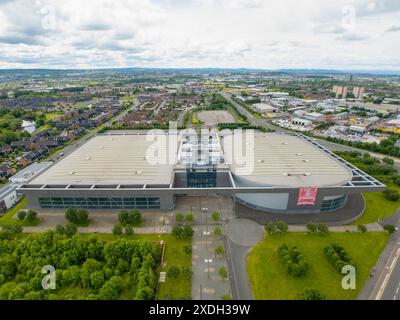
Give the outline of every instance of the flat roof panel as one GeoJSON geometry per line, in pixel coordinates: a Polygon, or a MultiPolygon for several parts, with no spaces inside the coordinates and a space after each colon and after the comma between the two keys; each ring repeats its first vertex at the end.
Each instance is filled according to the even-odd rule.
{"type": "MultiPolygon", "coordinates": [[[[172,173],[175,160],[169,161],[173,164],[165,163],[160,163],[154,164],[146,158],[147,152],[155,142],[147,138],[146,133],[140,134],[126,135],[122,134],[104,135],[98,135],[56,163],[30,182],[32,184],[72,184],[76,185],[83,184],[117,184],[170,184],[172,180],[172,173]]],[[[168,145],[159,144],[163,149],[158,149],[162,152],[167,152],[168,145]]],[[[153,135],[154,139],[162,138],[162,135],[153,135]]],[[[176,159],[177,149],[172,152],[176,159]]]]}
{"type": "Polygon", "coordinates": [[[315,187],[340,186],[348,182],[352,179],[352,173],[350,169],[314,145],[296,135],[276,133],[255,133],[254,138],[254,144],[247,148],[254,156],[247,157],[247,165],[234,160],[241,159],[240,151],[243,154],[246,147],[244,142],[242,150],[229,143],[223,145],[225,156],[232,154],[233,163],[230,163],[230,169],[244,184],[253,185],[269,185],[275,187],[315,187]]]}

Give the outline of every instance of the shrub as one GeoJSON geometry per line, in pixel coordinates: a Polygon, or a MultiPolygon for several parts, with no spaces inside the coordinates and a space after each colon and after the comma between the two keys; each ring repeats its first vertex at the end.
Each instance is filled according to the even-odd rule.
{"type": "Polygon", "coordinates": [[[383,162],[389,165],[394,165],[394,161],[393,159],[388,157],[384,157],[382,160],[383,162]]]}
{"type": "Polygon", "coordinates": [[[37,212],[36,212],[32,210],[28,210],[27,214],[25,220],[26,218],[26,221],[30,223],[34,223],[37,219],[37,212]]]}
{"type": "Polygon", "coordinates": [[[218,211],[214,211],[211,216],[212,220],[215,222],[219,221],[220,219],[220,213],[218,211]]]}
{"type": "Polygon", "coordinates": [[[387,225],[384,225],[383,229],[387,231],[390,234],[394,233],[396,230],[395,226],[390,224],[385,224],[387,225]]]}
{"type": "Polygon", "coordinates": [[[175,218],[177,222],[181,223],[183,222],[183,218],[184,218],[182,213],[181,212],[177,212],[175,216],[175,218]]]}
{"type": "Polygon", "coordinates": [[[367,231],[367,229],[365,225],[358,225],[357,228],[361,233],[366,233],[367,231]]]}
{"type": "Polygon", "coordinates": [[[65,228],[65,233],[67,236],[71,236],[77,233],[77,228],[74,224],[70,223],[67,223],[64,228],[65,228]]]}
{"type": "Polygon", "coordinates": [[[175,279],[179,276],[180,272],[179,268],[175,266],[170,266],[167,270],[167,277],[174,279],[175,279]]]}
{"type": "Polygon", "coordinates": [[[193,214],[189,212],[189,213],[186,214],[185,221],[191,223],[189,222],[193,222],[194,218],[193,214]]]}
{"type": "Polygon", "coordinates": [[[228,273],[227,269],[223,266],[221,268],[220,266],[218,273],[222,279],[223,280],[227,279],[228,275],[228,273]]]}
{"type": "Polygon", "coordinates": [[[286,233],[288,229],[288,224],[284,221],[278,221],[276,222],[272,222],[268,223],[265,227],[266,232],[271,235],[277,233],[286,233]]]}
{"type": "Polygon", "coordinates": [[[335,269],[338,273],[342,273],[342,268],[346,265],[354,265],[351,258],[350,257],[346,250],[341,246],[337,244],[332,244],[324,248],[324,253],[330,263],[335,269]]]}
{"type": "Polygon", "coordinates": [[[304,300],[324,300],[326,299],[325,295],[320,292],[319,290],[312,288],[305,288],[301,293],[301,299],[304,300]]]}
{"type": "Polygon", "coordinates": [[[286,244],[282,244],[278,249],[278,256],[285,266],[289,275],[295,278],[304,277],[309,270],[309,266],[300,252],[297,247],[292,247],[290,250],[286,244]]]}
{"type": "Polygon", "coordinates": [[[134,235],[134,231],[132,226],[131,225],[127,225],[125,228],[125,235],[130,236],[134,235]]]}
{"type": "Polygon", "coordinates": [[[307,228],[309,231],[309,232],[313,233],[317,232],[317,224],[313,223],[312,224],[311,222],[307,224],[307,228]]]}
{"type": "Polygon", "coordinates": [[[397,190],[389,188],[382,192],[387,200],[392,201],[394,202],[399,200],[400,198],[400,194],[397,190]]]}
{"type": "Polygon", "coordinates": [[[121,210],[119,214],[119,223],[123,226],[130,225],[134,226],[140,224],[142,221],[141,213],[136,209],[135,210],[129,211],[125,210],[121,210]]]}
{"type": "Polygon", "coordinates": [[[192,252],[192,246],[190,245],[184,245],[183,247],[183,251],[186,255],[190,255],[192,252]]]}
{"type": "Polygon", "coordinates": [[[17,215],[18,219],[22,221],[23,220],[24,220],[27,214],[26,211],[20,210],[22,211],[19,211],[17,215]]]}
{"type": "Polygon", "coordinates": [[[221,245],[220,245],[216,247],[215,250],[215,254],[216,258],[217,256],[221,256],[224,255],[225,251],[223,246],[221,245]]]}
{"type": "Polygon", "coordinates": [[[276,223],[276,228],[278,232],[282,233],[286,233],[288,230],[288,224],[284,221],[279,221],[277,222],[276,223]]]}
{"type": "Polygon", "coordinates": [[[69,222],[79,226],[87,226],[89,223],[89,215],[88,211],[81,209],[68,208],[65,213],[65,217],[69,222]]]}
{"type": "Polygon", "coordinates": [[[191,226],[187,225],[183,226],[173,226],[172,230],[172,234],[178,239],[188,239],[192,237],[193,233],[193,229],[191,226]]]}
{"type": "Polygon", "coordinates": [[[329,233],[329,227],[325,224],[321,223],[317,225],[317,231],[322,234],[325,234],[329,233]]]}
{"type": "Polygon", "coordinates": [[[17,234],[22,233],[23,230],[21,226],[14,226],[10,225],[12,226],[3,226],[2,229],[3,231],[13,234],[17,234]]]}
{"type": "Polygon", "coordinates": [[[99,298],[103,300],[115,300],[118,298],[121,291],[123,287],[123,282],[121,277],[117,276],[112,276],[111,279],[104,283],[99,292],[99,298]]]}
{"type": "Polygon", "coordinates": [[[221,237],[222,233],[222,231],[220,227],[216,227],[214,230],[214,232],[213,232],[215,237],[221,237]]]}
{"type": "Polygon", "coordinates": [[[113,235],[122,235],[123,231],[123,229],[121,225],[120,224],[116,224],[116,226],[115,224],[112,230],[113,235]]]}

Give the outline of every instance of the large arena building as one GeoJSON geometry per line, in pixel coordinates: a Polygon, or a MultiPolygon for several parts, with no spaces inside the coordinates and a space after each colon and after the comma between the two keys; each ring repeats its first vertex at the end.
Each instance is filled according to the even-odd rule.
{"type": "Polygon", "coordinates": [[[220,195],[231,196],[233,201],[262,212],[278,214],[317,214],[334,211],[345,207],[351,195],[384,190],[386,186],[318,144],[314,140],[299,134],[275,133],[245,132],[246,139],[237,140],[232,133],[215,133],[198,136],[181,132],[170,133],[164,132],[151,133],[141,132],[109,132],[96,136],[77,149],[54,164],[28,183],[21,186],[18,191],[25,195],[31,208],[62,208],[115,209],[127,208],[173,210],[177,196],[207,196],[220,195]]]}

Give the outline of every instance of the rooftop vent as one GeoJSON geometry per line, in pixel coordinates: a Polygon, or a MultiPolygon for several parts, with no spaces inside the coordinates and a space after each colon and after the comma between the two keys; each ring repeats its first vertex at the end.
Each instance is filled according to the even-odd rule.
{"type": "Polygon", "coordinates": [[[289,173],[285,173],[282,175],[287,176],[291,176],[291,174],[289,173]]]}
{"type": "Polygon", "coordinates": [[[296,153],[297,156],[301,156],[303,154],[299,153],[296,153]]]}
{"type": "Polygon", "coordinates": [[[307,159],[306,159],[302,161],[305,162],[307,163],[311,161],[307,159]]]}
{"type": "Polygon", "coordinates": [[[77,172],[74,171],[69,172],[70,175],[73,175],[77,172]]]}
{"type": "Polygon", "coordinates": [[[307,176],[311,176],[311,174],[309,173],[305,173],[302,175],[307,176]]]}
{"type": "Polygon", "coordinates": [[[282,145],[288,145],[288,142],[283,142],[282,145]]]}
{"type": "Polygon", "coordinates": [[[86,160],[91,160],[93,158],[89,157],[86,157],[86,160]]]}
{"type": "Polygon", "coordinates": [[[103,149],[104,147],[103,146],[99,146],[98,149],[103,149]]]}

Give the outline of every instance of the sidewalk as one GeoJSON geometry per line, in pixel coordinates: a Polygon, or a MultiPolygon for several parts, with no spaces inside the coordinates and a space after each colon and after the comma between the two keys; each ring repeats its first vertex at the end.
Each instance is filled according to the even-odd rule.
{"type": "MultiPolygon", "coordinates": [[[[359,231],[356,226],[330,226],[328,231],[335,232],[359,232],[359,231]]],[[[289,225],[288,227],[288,231],[291,232],[307,232],[310,230],[308,230],[306,225],[289,225]]],[[[368,231],[371,232],[384,232],[384,230],[382,226],[378,223],[371,223],[373,224],[369,224],[365,225],[368,231]]]]}

